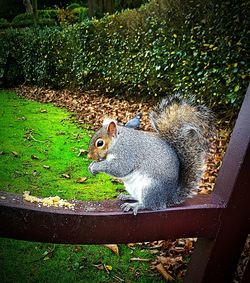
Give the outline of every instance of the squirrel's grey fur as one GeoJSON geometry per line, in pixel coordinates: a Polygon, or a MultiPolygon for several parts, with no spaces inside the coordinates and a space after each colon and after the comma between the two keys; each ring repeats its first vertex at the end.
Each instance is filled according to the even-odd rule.
{"type": "Polygon", "coordinates": [[[196,188],[200,179],[204,165],[204,158],[208,143],[207,136],[211,127],[211,113],[205,106],[196,106],[192,100],[185,100],[178,94],[163,100],[155,110],[150,115],[152,125],[155,129],[157,133],[149,133],[132,129],[117,125],[117,136],[113,138],[107,152],[107,156],[104,160],[92,162],[89,167],[89,171],[93,174],[100,172],[104,172],[112,176],[122,179],[130,196],[122,195],[119,199],[128,200],[134,199],[135,203],[128,202],[123,204],[122,207],[125,211],[132,209],[135,215],[138,209],[145,208],[156,210],[180,203],[191,194],[191,190],[196,188]]]}

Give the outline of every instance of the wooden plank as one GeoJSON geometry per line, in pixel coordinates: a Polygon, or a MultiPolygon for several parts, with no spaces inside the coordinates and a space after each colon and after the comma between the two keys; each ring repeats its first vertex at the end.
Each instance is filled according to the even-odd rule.
{"type": "Polygon", "coordinates": [[[218,227],[218,221],[222,208],[220,200],[214,198],[209,195],[202,195],[188,201],[183,205],[160,211],[140,211],[135,217],[131,212],[125,213],[120,210],[120,201],[88,202],[76,202],[75,206],[75,210],[67,210],[63,208],[42,207],[22,200],[22,195],[0,192],[0,236],[33,241],[60,243],[79,243],[83,244],[118,243],[123,243],[149,241],[182,237],[205,236],[214,237],[218,227]]]}
{"type": "Polygon", "coordinates": [[[215,239],[199,239],[185,278],[185,282],[193,282],[228,283],[232,281],[232,277],[247,236],[250,230],[250,212],[249,208],[250,200],[250,110],[250,87],[249,87],[242,106],[227,150],[216,183],[214,194],[219,196],[226,206],[222,211],[219,221],[218,231],[215,239]]]}

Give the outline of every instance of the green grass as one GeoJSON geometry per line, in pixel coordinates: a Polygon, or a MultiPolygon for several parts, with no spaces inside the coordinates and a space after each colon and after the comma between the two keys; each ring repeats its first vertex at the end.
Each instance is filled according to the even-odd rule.
{"type": "Polygon", "coordinates": [[[0,252],[0,277],[2,283],[27,283],[31,282],[42,283],[52,282],[59,283],[71,283],[75,282],[80,283],[97,282],[120,282],[115,279],[115,275],[127,282],[150,283],[155,283],[164,282],[157,274],[150,271],[149,262],[131,262],[129,258],[138,257],[145,259],[152,259],[152,257],[146,249],[130,248],[124,245],[120,245],[120,255],[118,256],[104,246],[94,246],[82,245],[78,246],[72,245],[57,245],[19,241],[7,239],[1,239],[0,252]],[[109,274],[104,270],[100,270],[93,265],[108,264],[112,269],[109,274]],[[51,251],[50,257],[44,255],[51,251]]]}
{"type": "Polygon", "coordinates": [[[65,199],[97,200],[114,198],[118,193],[119,186],[112,184],[111,178],[103,174],[94,177],[90,175],[87,169],[90,162],[85,155],[78,156],[80,149],[87,149],[91,133],[82,126],[81,127],[70,117],[73,115],[65,111],[50,104],[44,104],[26,100],[17,96],[14,92],[1,92],[0,93],[0,152],[3,152],[0,156],[0,190],[21,193],[28,190],[33,194],[37,196],[50,196],[57,195],[65,199]],[[77,180],[82,177],[88,177],[87,181],[83,183],[77,183],[77,180]],[[62,176],[69,175],[69,179],[62,176]],[[16,157],[13,152],[18,154],[16,157]]]}
{"type": "MultiPolygon", "coordinates": [[[[75,199],[90,200],[109,199],[116,196],[121,187],[113,184],[108,176],[104,175],[93,177],[88,173],[87,169],[89,162],[85,156],[78,156],[79,149],[87,149],[89,137],[92,133],[80,126],[71,118],[71,114],[62,109],[46,104],[26,100],[18,96],[14,92],[0,91],[0,190],[21,193],[28,190],[34,195],[43,197],[57,195],[66,199],[75,199]],[[87,181],[81,184],[76,182],[79,177],[88,177],[87,181]],[[71,179],[65,179],[61,174],[69,174],[71,179]],[[43,167],[49,165],[49,170],[43,167]]],[[[125,245],[119,245],[120,257],[114,254],[104,246],[90,245],[57,245],[29,242],[0,238],[0,277],[2,283],[43,283],[50,282],[54,283],[89,282],[119,282],[115,279],[116,275],[127,282],[155,283],[162,282],[160,276],[150,271],[149,262],[130,262],[131,257],[149,258],[153,257],[147,249],[130,248],[125,245]],[[113,267],[109,274],[104,270],[99,270],[94,266],[102,263],[113,267]],[[50,258],[43,255],[52,250],[50,258]]]]}

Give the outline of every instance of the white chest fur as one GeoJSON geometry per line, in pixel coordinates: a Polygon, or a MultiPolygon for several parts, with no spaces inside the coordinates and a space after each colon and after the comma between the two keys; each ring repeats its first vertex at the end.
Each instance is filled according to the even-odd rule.
{"type": "Polygon", "coordinates": [[[124,183],[126,189],[131,196],[137,200],[138,200],[139,203],[142,203],[142,199],[143,191],[150,186],[151,182],[151,179],[142,174],[135,171],[131,174],[127,176],[122,179],[124,183]]]}

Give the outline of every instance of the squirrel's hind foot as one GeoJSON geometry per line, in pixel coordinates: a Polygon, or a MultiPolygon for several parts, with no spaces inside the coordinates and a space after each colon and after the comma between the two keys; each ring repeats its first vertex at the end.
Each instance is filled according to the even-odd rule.
{"type": "Polygon", "coordinates": [[[126,203],[128,202],[124,203],[121,205],[121,209],[125,212],[127,212],[131,210],[132,210],[134,215],[137,215],[137,213],[139,209],[143,209],[145,208],[143,204],[137,202],[133,203],[126,203]]]}

